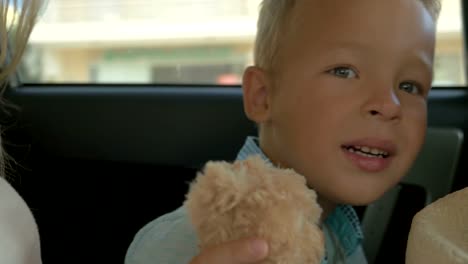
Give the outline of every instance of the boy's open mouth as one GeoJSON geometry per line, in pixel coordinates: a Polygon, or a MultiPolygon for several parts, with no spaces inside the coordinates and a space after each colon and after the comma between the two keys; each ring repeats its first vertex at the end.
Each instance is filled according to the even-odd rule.
{"type": "Polygon", "coordinates": [[[385,158],[383,159],[390,157],[390,153],[387,151],[378,148],[365,146],[351,145],[343,145],[342,148],[349,152],[366,157],[373,158],[385,158]]]}
{"type": "Polygon", "coordinates": [[[390,166],[396,154],[397,146],[393,141],[389,140],[374,138],[363,138],[365,139],[355,140],[341,145],[341,148],[346,157],[356,166],[361,170],[368,173],[375,173],[382,172],[390,166]]]}

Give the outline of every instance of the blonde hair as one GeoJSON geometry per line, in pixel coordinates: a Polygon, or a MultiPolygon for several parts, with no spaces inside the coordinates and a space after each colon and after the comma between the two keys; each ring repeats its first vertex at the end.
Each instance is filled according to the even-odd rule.
{"type": "MultiPolygon", "coordinates": [[[[9,76],[13,73],[20,62],[23,54],[26,48],[29,37],[36,22],[39,12],[43,6],[44,2],[43,0],[0,0],[0,85],[0,96],[3,94],[8,83],[9,76]]],[[[5,175],[6,154],[3,149],[3,145],[0,134],[0,178],[5,175]]],[[[5,102],[0,97],[1,110],[4,111],[5,102]]]]}
{"type": "MultiPolygon", "coordinates": [[[[291,14],[297,0],[262,0],[261,7],[257,27],[257,33],[254,50],[254,64],[267,70],[272,70],[278,62],[278,50],[282,43],[280,36],[284,33],[291,14]]],[[[441,0],[420,0],[430,13],[435,20],[437,20],[441,9],[441,0]]]]}

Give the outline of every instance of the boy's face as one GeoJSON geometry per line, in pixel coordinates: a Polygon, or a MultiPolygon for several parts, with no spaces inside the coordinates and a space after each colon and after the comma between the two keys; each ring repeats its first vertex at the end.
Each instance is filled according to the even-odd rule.
{"type": "Polygon", "coordinates": [[[356,205],[367,204],[375,200],[403,177],[415,159],[424,140],[426,125],[427,96],[431,86],[433,57],[435,41],[435,25],[430,15],[419,0],[355,0],[351,1],[335,0],[300,0],[297,4],[280,48],[281,56],[278,72],[269,83],[275,83],[274,87],[267,87],[266,98],[266,114],[256,120],[261,123],[261,145],[268,156],[277,164],[292,168],[307,177],[309,184],[324,198],[337,203],[347,203],[356,205]]]}

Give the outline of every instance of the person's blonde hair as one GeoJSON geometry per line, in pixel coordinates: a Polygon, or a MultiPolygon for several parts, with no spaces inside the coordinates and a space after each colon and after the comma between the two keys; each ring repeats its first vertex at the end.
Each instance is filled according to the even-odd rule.
{"type": "MultiPolygon", "coordinates": [[[[298,0],[263,0],[260,6],[260,12],[257,25],[257,33],[254,50],[254,64],[259,67],[267,70],[271,70],[277,66],[278,61],[278,52],[279,48],[282,44],[281,35],[284,35],[286,27],[291,15],[293,8],[298,0]]],[[[441,9],[441,0],[420,0],[430,13],[435,20],[437,20],[441,9]]]]}
{"type": "MultiPolygon", "coordinates": [[[[40,11],[44,4],[44,0],[0,0],[0,105],[0,110],[4,111],[5,102],[2,97],[8,82],[10,76],[16,69],[20,62],[27,45],[30,35],[35,24],[40,11]]],[[[0,133],[0,177],[5,177],[5,161],[6,153],[4,152],[3,145],[0,133]]]]}

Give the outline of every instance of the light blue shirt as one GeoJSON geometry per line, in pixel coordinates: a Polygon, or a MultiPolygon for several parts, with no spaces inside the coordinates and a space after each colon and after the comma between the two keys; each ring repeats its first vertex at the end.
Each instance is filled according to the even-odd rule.
{"type": "MultiPolygon", "coordinates": [[[[189,263],[191,259],[199,253],[197,245],[197,238],[194,230],[191,225],[185,208],[182,206],[176,210],[160,217],[147,224],[136,235],[127,252],[125,260],[125,264],[184,264],[189,263]]],[[[326,255],[322,261],[322,264],[367,264],[361,244],[363,237],[359,220],[352,206],[344,205],[339,205],[327,218],[322,227],[325,237],[326,255]]],[[[251,155],[259,155],[267,161],[270,162],[258,146],[257,139],[253,137],[248,137],[244,145],[237,156],[237,160],[242,160],[251,155]]]]}

